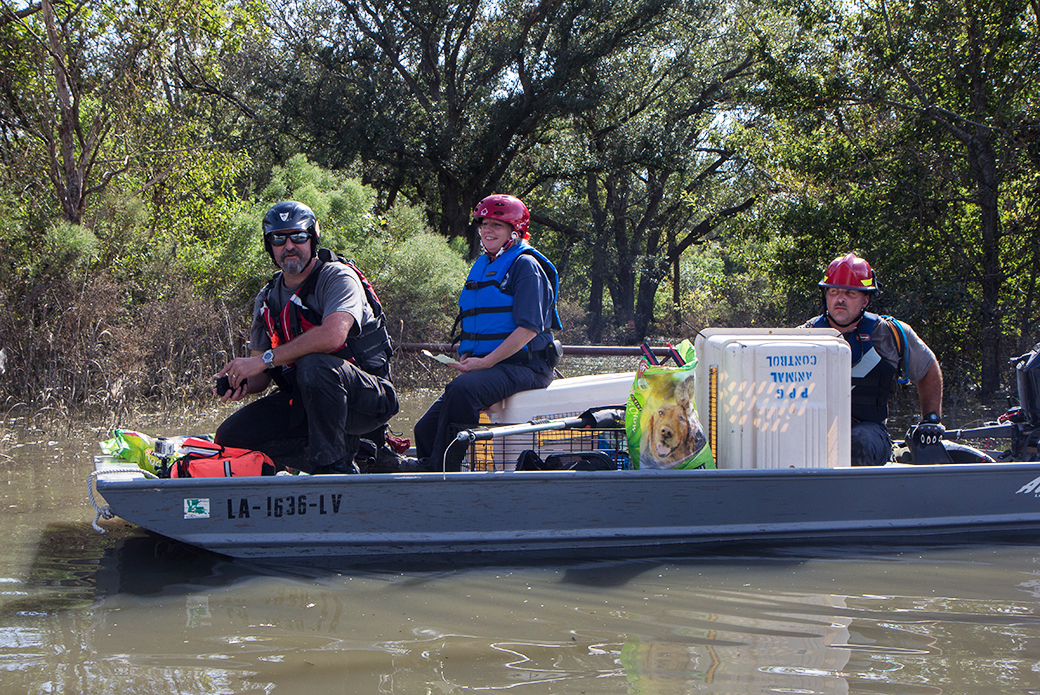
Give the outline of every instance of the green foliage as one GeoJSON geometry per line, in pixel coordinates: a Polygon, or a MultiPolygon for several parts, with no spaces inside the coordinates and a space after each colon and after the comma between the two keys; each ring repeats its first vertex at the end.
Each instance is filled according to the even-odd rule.
{"type": "Polygon", "coordinates": [[[385,215],[379,228],[366,238],[358,240],[347,249],[347,256],[353,258],[372,283],[384,305],[392,335],[401,342],[438,342],[447,339],[457,310],[457,299],[468,271],[468,265],[463,256],[443,237],[426,229],[424,213],[420,207],[398,203],[385,215]]]}
{"type": "Polygon", "coordinates": [[[27,201],[47,217],[56,212],[72,223],[82,223],[92,198],[129,178],[157,183],[190,152],[208,149],[207,133],[196,133],[190,114],[202,98],[181,90],[184,80],[197,75],[211,77],[219,72],[217,58],[222,50],[236,48],[243,33],[256,27],[261,6],[255,3],[228,5],[211,1],[163,0],[145,5],[125,0],[105,0],[88,6],[49,4],[54,20],[47,26],[48,12],[35,11],[3,24],[0,78],[0,117],[17,146],[8,150],[6,160],[21,177],[20,187],[33,191],[27,201]]]}
{"type": "MultiPolygon", "coordinates": [[[[420,205],[411,205],[399,201],[387,212],[381,221],[381,225],[385,226],[392,238],[398,240],[405,240],[414,235],[431,231],[427,226],[425,212],[420,205]]],[[[460,249],[455,249],[460,255],[464,255],[464,251],[460,249]]],[[[458,241],[453,238],[452,243],[458,241]]]]}
{"type": "Polygon", "coordinates": [[[460,237],[455,237],[449,240],[449,247],[462,258],[468,256],[469,250],[469,242],[467,239],[460,237]]]}
{"type": "Polygon", "coordinates": [[[45,256],[49,257],[50,261],[64,267],[69,271],[80,269],[89,264],[91,260],[95,258],[100,246],[99,240],[91,230],[85,227],[64,221],[60,221],[48,230],[45,237],[45,256]]]}
{"type": "Polygon", "coordinates": [[[656,297],[655,315],[656,319],[655,333],[674,339],[691,336],[705,327],[763,327],[795,325],[805,320],[818,305],[817,295],[806,287],[806,293],[814,299],[803,312],[790,316],[784,302],[785,296],[769,278],[768,269],[764,263],[774,249],[764,246],[742,245],[739,240],[730,238],[716,240],[697,247],[683,257],[680,272],[680,305],[674,306],[672,281],[665,282],[656,297]]]}
{"type": "Polygon", "coordinates": [[[216,248],[211,271],[202,277],[202,282],[195,285],[202,296],[215,296],[233,306],[242,307],[251,307],[252,299],[266,280],[277,269],[263,247],[260,230],[260,221],[268,208],[268,204],[256,204],[242,207],[226,222],[223,245],[216,248]]]}
{"type": "Polygon", "coordinates": [[[271,181],[263,191],[262,200],[270,205],[286,199],[296,200],[309,206],[318,218],[324,246],[341,251],[353,244],[357,244],[374,233],[377,223],[371,212],[376,200],[376,191],[357,180],[325,169],[310,161],[301,153],[290,158],[285,167],[275,167],[272,173],[271,181]]]}
{"type": "Polygon", "coordinates": [[[355,249],[354,257],[375,287],[386,310],[390,330],[395,339],[404,342],[440,342],[448,339],[457,308],[457,299],[468,271],[468,263],[452,249],[443,237],[429,232],[418,232],[390,246],[378,239],[373,239],[355,249]]]}
{"type": "Polygon", "coordinates": [[[579,76],[584,93],[598,95],[579,117],[559,121],[528,154],[521,183],[534,189],[533,203],[553,211],[546,223],[566,239],[557,252],[568,297],[581,296],[591,316],[588,339],[596,343],[606,338],[641,343],[661,305],[656,297],[677,263],[694,246],[720,234],[739,209],[753,205],[766,180],[744,152],[744,131],[755,126],[755,112],[739,107],[758,59],[757,41],[729,6],[707,2],[683,4],[663,16],[648,40],[620,49],[579,76]],[[613,331],[604,324],[608,305],[613,331]]]}
{"type": "MultiPolygon", "coordinates": [[[[792,241],[778,258],[790,280],[846,250],[858,250],[876,265],[886,291],[877,309],[898,309],[938,351],[950,374],[980,380],[984,399],[993,397],[1009,352],[1001,337],[1027,325],[1017,307],[1024,299],[1015,288],[1034,286],[1021,257],[1032,257],[1021,233],[1009,240],[1006,233],[1015,226],[1037,238],[1035,217],[1021,216],[1020,195],[1007,195],[1036,173],[1040,163],[1020,134],[1035,128],[1037,98],[1040,94],[1040,33],[1035,5],[1016,0],[969,3],[943,0],[907,4],[871,2],[849,5],[814,3],[792,3],[803,26],[798,38],[773,52],[764,74],[771,88],[763,102],[778,119],[772,163],[783,171],[783,194],[769,215],[770,233],[787,235],[792,241]],[[839,43],[844,51],[828,50],[839,43]]],[[[1033,337],[1013,336],[1015,349],[1033,337]]]]}
{"type": "MultiPolygon", "coordinates": [[[[154,191],[150,235],[147,239],[139,260],[162,259],[161,265],[175,259],[174,266],[166,271],[181,273],[205,295],[227,296],[226,292],[239,286],[243,279],[243,262],[256,253],[241,240],[241,228],[234,223],[248,210],[246,202],[240,199],[235,190],[236,175],[246,164],[245,158],[217,152],[196,153],[189,166],[175,168],[159,188],[154,191]]],[[[245,262],[246,269],[253,264],[245,262]]]]}
{"type": "Polygon", "coordinates": [[[679,337],[706,325],[796,324],[818,309],[816,283],[829,259],[852,249],[872,260],[885,290],[873,308],[907,319],[938,352],[949,378],[993,386],[994,364],[1037,341],[1040,294],[1040,138],[1040,45],[1035,4],[1022,0],[839,3],[821,0],[719,3],[712,0],[568,0],[543,6],[482,0],[409,6],[312,0],[294,9],[292,22],[261,22],[271,8],[261,3],[102,0],[88,5],[55,5],[58,39],[50,42],[39,12],[0,25],[0,243],[0,325],[8,347],[7,393],[32,394],[34,384],[83,403],[174,388],[189,375],[206,375],[216,354],[239,348],[252,298],[274,268],[261,243],[259,221],[271,204],[290,197],[310,205],[318,215],[325,245],[357,260],[385,301],[396,339],[437,342],[447,337],[468,263],[468,218],[474,202],[490,191],[513,192],[532,208],[534,243],[559,265],[569,336],[627,343],[646,331],[679,337]],[[66,97],[55,78],[55,58],[69,67],[66,97]],[[136,376],[121,385],[111,375],[119,371],[136,376]]]}
{"type": "Polygon", "coordinates": [[[465,235],[470,210],[480,198],[499,187],[511,162],[539,141],[554,118],[580,114],[595,104],[600,95],[576,78],[582,71],[603,68],[615,54],[649,38],[681,0],[636,0],[622,4],[597,0],[568,0],[535,8],[523,2],[492,3],[485,0],[437,1],[404,8],[392,2],[363,4],[315,0],[299,18],[298,34],[286,27],[285,54],[270,62],[269,90],[280,97],[280,118],[290,119],[305,133],[310,153],[340,167],[358,157],[367,164],[371,182],[392,200],[400,192],[424,203],[436,229],[448,237],[465,235]]]}

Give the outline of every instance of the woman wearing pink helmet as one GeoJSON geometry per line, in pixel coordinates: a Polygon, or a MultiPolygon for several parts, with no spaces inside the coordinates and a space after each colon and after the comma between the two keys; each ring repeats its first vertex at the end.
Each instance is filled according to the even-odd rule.
{"type": "Polygon", "coordinates": [[[481,410],[519,391],[547,387],[560,354],[552,331],[562,328],[556,308],[559,293],[557,272],[552,263],[528,243],[530,214],[525,204],[513,196],[497,194],[485,198],[476,206],[473,215],[484,252],[473,265],[459,299],[459,312],[456,322],[459,362],[451,366],[460,373],[447,386],[444,392],[415,425],[414,434],[419,470],[459,470],[465,452],[461,446],[450,447],[453,437],[452,424],[476,425],[481,410]]]}

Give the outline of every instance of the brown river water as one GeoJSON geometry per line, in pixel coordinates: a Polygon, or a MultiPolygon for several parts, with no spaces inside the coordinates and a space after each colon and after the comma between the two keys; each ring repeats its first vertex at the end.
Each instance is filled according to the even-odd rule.
{"type": "MultiPolygon", "coordinates": [[[[1032,545],[794,547],[768,550],[719,549],[692,556],[534,566],[512,565],[336,570],[297,566],[265,567],[198,552],[113,520],[106,535],[94,532],[85,484],[104,429],[95,423],[74,423],[55,435],[15,416],[0,421],[0,520],[6,539],[0,546],[0,695],[31,693],[275,693],[437,695],[480,692],[588,694],[607,693],[953,694],[1040,693],[1040,547],[1032,545]]],[[[133,426],[152,435],[210,431],[228,411],[215,407],[206,413],[143,415],[133,426]]],[[[393,425],[406,436],[435,391],[405,393],[405,410],[393,425]]]]}

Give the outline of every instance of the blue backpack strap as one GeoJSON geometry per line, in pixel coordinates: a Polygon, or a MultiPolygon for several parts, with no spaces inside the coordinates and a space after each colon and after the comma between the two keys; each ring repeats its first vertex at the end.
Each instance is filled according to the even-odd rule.
{"type": "Polygon", "coordinates": [[[900,362],[899,371],[898,383],[902,385],[906,385],[910,383],[908,378],[909,370],[909,354],[905,332],[900,322],[892,316],[886,315],[880,316],[889,325],[893,332],[897,345],[897,351],[898,361],[900,362]]]}

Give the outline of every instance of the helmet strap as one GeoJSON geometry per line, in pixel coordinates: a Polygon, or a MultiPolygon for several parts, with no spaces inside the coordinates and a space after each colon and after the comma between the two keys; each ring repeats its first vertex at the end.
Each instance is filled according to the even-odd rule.
{"type": "Polygon", "coordinates": [[[839,322],[832,317],[828,312],[824,312],[829,321],[834,324],[841,328],[846,328],[853,325],[858,323],[864,316],[865,310],[863,310],[857,317],[850,321],[844,324],[839,322]]]}
{"type": "Polygon", "coordinates": [[[306,231],[311,235],[310,241],[311,255],[311,260],[317,257],[319,248],[318,233],[316,223],[308,227],[306,231]]]}
{"type": "MultiPolygon", "coordinates": [[[[492,254],[484,248],[484,253],[493,261],[511,247],[519,238],[514,231],[514,234],[510,237],[496,253],[492,254]]],[[[483,249],[483,244],[481,244],[481,245],[483,249]]]]}

